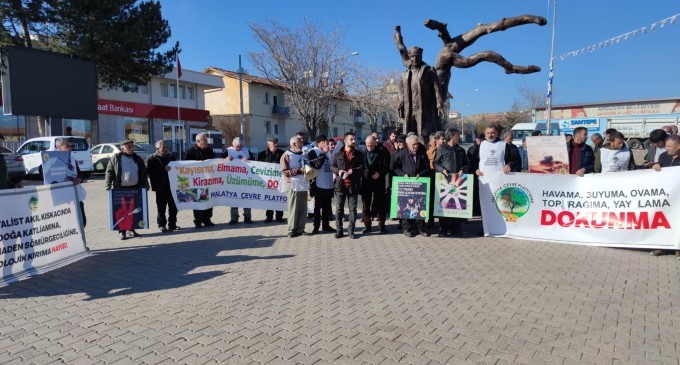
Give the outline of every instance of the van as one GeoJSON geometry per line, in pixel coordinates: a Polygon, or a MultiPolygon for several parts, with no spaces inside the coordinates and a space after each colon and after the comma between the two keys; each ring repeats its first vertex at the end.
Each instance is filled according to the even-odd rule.
{"type": "Polygon", "coordinates": [[[23,158],[25,169],[27,175],[35,174],[42,175],[42,161],[41,152],[46,151],[56,151],[55,141],[59,138],[64,138],[69,140],[72,146],[72,151],[78,164],[78,167],[85,177],[89,177],[93,169],[92,158],[90,154],[90,146],[86,139],[82,137],[70,136],[48,136],[46,137],[40,137],[32,138],[23,143],[16,152],[23,158]]]}

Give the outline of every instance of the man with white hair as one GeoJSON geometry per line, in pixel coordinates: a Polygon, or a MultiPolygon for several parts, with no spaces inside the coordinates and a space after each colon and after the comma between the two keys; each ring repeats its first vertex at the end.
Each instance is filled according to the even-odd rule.
{"type": "Polygon", "coordinates": [[[169,152],[167,144],[164,140],[159,140],[155,143],[156,151],[148,159],[147,168],[152,190],[155,191],[157,211],[157,226],[162,233],[182,229],[176,225],[178,211],[176,205],[172,196],[168,173],[171,169],[168,165],[170,162],[175,161],[175,157],[169,152]],[[168,208],[168,218],[165,217],[166,207],[168,208]]]}
{"type": "MultiPolygon", "coordinates": [[[[200,133],[195,136],[196,144],[188,149],[185,156],[185,160],[203,161],[215,158],[213,150],[208,146],[208,136],[204,133],[200,133]]],[[[195,228],[201,228],[203,225],[208,227],[216,225],[211,220],[213,212],[212,208],[201,210],[193,210],[195,228]]]]}
{"type": "Polygon", "coordinates": [[[292,238],[304,235],[309,235],[304,230],[306,220],[307,200],[309,185],[308,181],[304,178],[304,162],[302,152],[302,139],[297,135],[290,138],[290,149],[284,153],[280,161],[281,167],[281,172],[286,182],[286,189],[288,208],[288,236],[292,238]]]}
{"type": "MultiPolygon", "coordinates": [[[[420,148],[417,135],[409,135],[406,139],[406,148],[396,153],[396,156],[393,162],[392,167],[394,175],[408,178],[413,177],[417,178],[429,176],[430,170],[430,163],[425,152],[420,148]]],[[[408,237],[415,237],[416,231],[421,235],[428,238],[431,234],[425,229],[425,220],[405,219],[402,222],[403,233],[408,237]]]]}
{"type": "MultiPolygon", "coordinates": [[[[232,141],[232,145],[222,154],[222,158],[226,158],[230,161],[237,160],[241,160],[244,162],[248,161],[250,156],[249,150],[243,146],[242,142],[240,137],[235,137],[232,141]]],[[[238,213],[238,207],[231,207],[230,212],[230,218],[229,225],[234,225],[238,223],[239,214],[238,213]]],[[[249,224],[253,224],[251,213],[251,208],[243,208],[244,223],[249,224]]]]}

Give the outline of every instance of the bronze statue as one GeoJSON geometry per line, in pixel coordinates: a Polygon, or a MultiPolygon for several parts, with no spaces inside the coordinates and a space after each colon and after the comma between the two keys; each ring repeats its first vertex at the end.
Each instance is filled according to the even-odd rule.
{"type": "MultiPolygon", "coordinates": [[[[423,23],[427,28],[438,31],[438,35],[444,44],[437,57],[434,68],[437,75],[439,91],[438,95],[413,94],[403,93],[402,97],[403,111],[400,103],[400,117],[404,117],[404,133],[417,132],[420,139],[441,128],[441,121],[436,117],[436,130],[431,126],[428,118],[441,112],[444,101],[448,93],[452,67],[463,68],[472,67],[483,61],[495,63],[504,68],[506,73],[526,74],[538,72],[542,70],[537,66],[515,66],[500,55],[493,51],[484,51],[465,57],[459,55],[462,51],[484,35],[521,25],[534,23],[542,26],[548,23],[544,17],[530,15],[523,15],[515,17],[502,19],[501,21],[489,24],[480,24],[471,30],[452,38],[447,29],[447,24],[428,19],[423,23]],[[406,106],[417,103],[422,109],[418,111],[422,117],[415,113],[406,106]],[[435,97],[431,100],[424,100],[425,97],[435,97]],[[414,97],[421,99],[414,101],[414,97]]],[[[396,26],[393,38],[401,55],[404,66],[410,69],[403,73],[402,84],[409,84],[407,77],[413,74],[410,70],[415,61],[411,54],[404,44],[399,25],[396,26]]],[[[407,88],[401,87],[400,92],[409,92],[407,88]]],[[[422,58],[418,62],[422,64],[422,58]]]]}
{"type": "Polygon", "coordinates": [[[402,75],[399,90],[400,100],[398,112],[400,118],[404,120],[404,133],[415,132],[420,142],[424,143],[428,140],[428,136],[441,129],[441,116],[443,108],[442,91],[437,74],[431,67],[422,61],[422,48],[412,46],[408,51],[409,64],[407,69],[402,75]]]}

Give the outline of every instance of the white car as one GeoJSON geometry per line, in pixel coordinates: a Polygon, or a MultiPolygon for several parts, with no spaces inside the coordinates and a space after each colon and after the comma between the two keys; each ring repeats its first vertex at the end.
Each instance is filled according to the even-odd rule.
{"type": "Polygon", "coordinates": [[[34,174],[42,174],[42,161],[41,152],[46,151],[56,151],[55,140],[59,138],[64,138],[69,140],[72,146],[72,153],[75,155],[80,171],[88,178],[93,169],[92,159],[89,150],[89,144],[85,138],[73,136],[49,136],[47,137],[40,137],[32,138],[23,143],[16,152],[22,157],[27,175],[34,174]]]}
{"type": "MultiPolygon", "coordinates": [[[[100,144],[93,147],[90,152],[92,157],[93,166],[93,170],[97,172],[104,172],[111,157],[117,153],[121,152],[120,143],[107,143],[105,144],[100,144]]],[[[134,153],[138,155],[146,162],[152,153],[148,151],[138,144],[134,144],[133,147],[134,153]]]]}

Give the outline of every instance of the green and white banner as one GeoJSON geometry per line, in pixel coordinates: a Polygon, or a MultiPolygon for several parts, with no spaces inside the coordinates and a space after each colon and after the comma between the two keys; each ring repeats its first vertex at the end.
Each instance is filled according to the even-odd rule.
{"type": "Polygon", "coordinates": [[[430,178],[415,178],[393,177],[392,182],[392,193],[390,217],[394,218],[423,220],[427,219],[430,208],[429,204],[429,192],[430,178]]]}
{"type": "Polygon", "coordinates": [[[177,206],[178,210],[195,209],[206,209],[217,206],[241,207],[283,211],[287,210],[287,196],[280,188],[284,182],[279,164],[253,161],[244,162],[240,160],[213,159],[205,161],[179,161],[170,163],[169,180],[173,197],[177,206]]]}
{"type": "Polygon", "coordinates": [[[670,167],[657,172],[652,169],[600,174],[591,174],[581,177],[574,175],[513,173],[507,174],[487,172],[480,178],[480,198],[485,235],[604,246],[667,249],[680,249],[680,204],[677,198],[680,194],[680,168],[670,167]]]}

